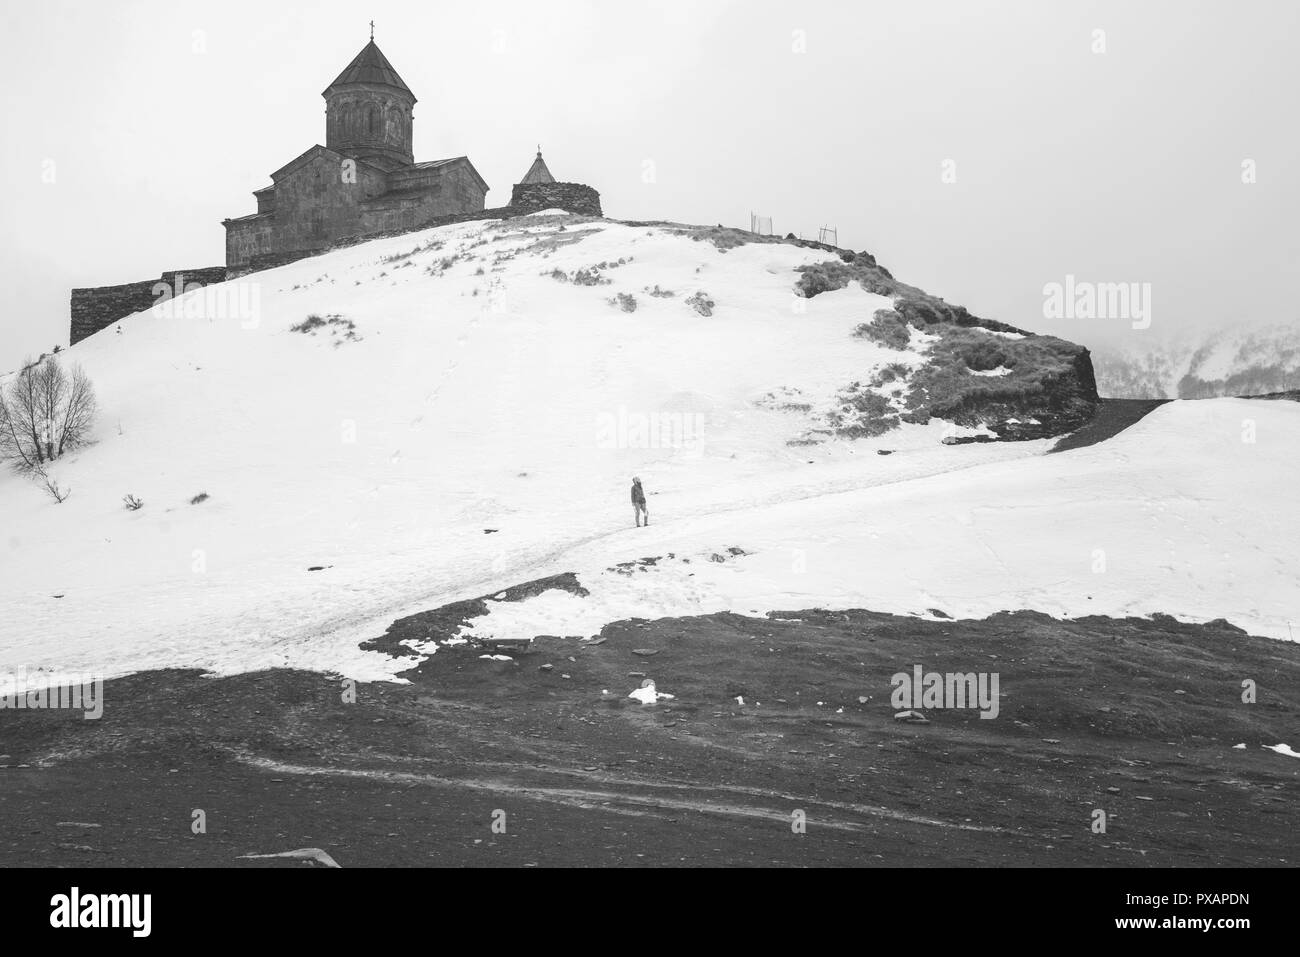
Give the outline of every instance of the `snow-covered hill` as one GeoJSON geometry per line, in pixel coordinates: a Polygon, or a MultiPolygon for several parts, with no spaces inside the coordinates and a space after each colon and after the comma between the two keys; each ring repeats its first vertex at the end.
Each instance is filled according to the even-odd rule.
{"type": "Polygon", "coordinates": [[[1104,396],[1120,398],[1180,398],[1189,399],[1270,394],[1300,388],[1300,323],[1240,325],[1220,330],[1200,340],[1175,343],[1143,340],[1122,348],[1097,348],[1094,355],[1099,392],[1104,396]]]}
{"type": "MultiPolygon", "coordinates": [[[[1292,403],[1173,403],[1109,444],[1044,458],[1050,440],[951,445],[942,440],[994,432],[988,425],[915,424],[907,386],[933,370],[947,327],[908,327],[900,349],[854,332],[894,301],[852,283],[805,299],[794,293],[799,268],[826,262],[827,251],[782,243],[720,244],[692,229],[543,216],[503,223],[468,223],[368,243],[191,293],[79,343],[66,354],[93,377],[102,407],[95,443],[57,462],[51,475],[73,494],[59,505],[22,475],[0,475],[0,669],[51,668],[112,673],[188,665],[228,672],[286,665],[378,678],[410,665],[357,649],[399,615],[567,569],[592,578],[592,600],[579,608],[534,604],[539,633],[577,634],[611,615],[795,608],[816,604],[969,615],[1026,606],[1062,614],[1167,612],[1199,618],[1222,617],[1258,633],[1284,637],[1296,602],[1300,528],[1287,500],[1299,460],[1294,436],[1300,407],[1292,403]],[[639,474],[650,496],[651,528],[634,530],[627,486],[639,474]],[[620,562],[673,552],[655,574],[609,577],[603,570],[620,562]],[[1255,419],[1258,442],[1242,443],[1242,419],[1255,419]],[[144,500],[139,511],[122,508],[124,494],[144,500]]],[[[1019,348],[1051,352],[1059,341],[969,328],[984,358],[1019,348]]],[[[1006,380],[1015,358],[960,370],[974,381],[1006,380]]]]}
{"type": "Polygon", "coordinates": [[[1223,618],[1251,633],[1292,640],[1296,635],[1295,601],[1300,595],[1300,511],[1287,505],[1299,461],[1300,406],[1294,402],[1215,401],[1170,403],[1104,444],[1057,455],[1002,461],[925,477],[780,503],[754,513],[734,509],[689,524],[650,529],[639,551],[659,561],[631,569],[610,567],[607,542],[583,546],[567,554],[562,567],[576,571],[588,597],[553,590],[522,602],[501,602],[464,632],[467,636],[512,637],[540,634],[594,634],[608,621],[722,611],[761,615],[774,610],[862,607],[899,614],[983,617],[1003,609],[1034,609],[1065,618],[1083,615],[1144,616],[1161,611],[1192,622],[1223,618]],[[1256,429],[1257,443],[1242,443],[1245,423],[1256,429]],[[749,554],[731,556],[722,545],[735,545],[749,554]]]}

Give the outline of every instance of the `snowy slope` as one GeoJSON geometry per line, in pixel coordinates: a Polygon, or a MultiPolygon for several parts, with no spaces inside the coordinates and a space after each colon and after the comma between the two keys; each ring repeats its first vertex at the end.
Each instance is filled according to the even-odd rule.
{"type": "MultiPolygon", "coordinates": [[[[51,472],[73,495],[59,506],[22,476],[0,475],[0,669],[51,667],[112,673],[187,665],[227,672],[286,665],[378,678],[406,666],[356,648],[397,616],[563,569],[598,570],[641,555],[741,547],[755,554],[691,575],[665,573],[653,606],[665,615],[717,607],[762,610],[819,603],[969,615],[1015,606],[1065,612],[1132,610],[1227,618],[1261,633],[1286,636],[1284,608],[1296,606],[1294,517],[1242,505],[1284,500],[1283,474],[1295,472],[1294,442],[1233,446],[1248,410],[1263,436],[1295,431],[1295,405],[1171,405],[1110,445],[1041,459],[1049,441],[942,446],[945,425],[908,426],[877,439],[789,446],[844,386],[888,362],[923,363],[923,342],[900,354],[849,334],[889,300],[852,287],[803,300],[791,295],[795,267],[826,259],[826,253],[780,244],[745,245],[725,252],[671,229],[538,216],[522,222],[463,224],[360,245],[196,292],[122,322],[68,350],[94,378],[102,409],[96,443],[59,462],[51,472]],[[626,487],[634,473],[646,482],[654,527],[635,531],[626,487]],[[310,334],[290,330],[311,315],[342,317],[310,334]],[[1093,578],[1091,549],[1107,548],[1110,572],[1093,578]],[[706,317],[685,301],[700,291],[717,304],[706,317]],[[640,426],[667,425],[670,442],[653,441],[640,426]],[[607,284],[575,284],[581,270],[594,270],[607,284]],[[790,549],[805,549],[808,570],[795,572],[790,549]],[[127,492],[146,502],[138,512],[121,507],[127,492]],[[635,296],[635,312],[621,309],[618,294],[635,296]]],[[[617,614],[621,602],[597,592],[584,620],[617,614]]]]}
{"type": "Polygon", "coordinates": [[[1163,612],[1188,621],[1226,620],[1254,634],[1293,640],[1300,587],[1300,511],[1289,504],[1300,459],[1300,404],[1227,399],[1167,404],[1107,443],[1062,454],[1008,462],[772,506],[757,513],[727,512],[696,522],[649,529],[638,550],[645,556],[674,556],[628,574],[609,567],[606,545],[578,549],[563,562],[592,594],[584,598],[555,590],[522,602],[497,604],[463,631],[466,636],[511,637],[537,634],[595,634],[607,621],[726,611],[760,615],[775,610],[860,607],[900,614],[926,615],[935,609],[954,617],[983,617],[1003,609],[1035,609],[1064,618],[1082,615],[1144,616],[1163,612]],[[1243,421],[1253,421],[1258,441],[1242,443],[1243,421]],[[730,556],[725,548],[738,547],[749,554],[730,556]]]}

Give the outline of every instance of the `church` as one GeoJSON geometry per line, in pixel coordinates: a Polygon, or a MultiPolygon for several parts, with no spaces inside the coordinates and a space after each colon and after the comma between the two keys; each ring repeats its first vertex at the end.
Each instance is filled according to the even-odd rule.
{"type": "MultiPolygon", "coordinates": [[[[315,145],[271,174],[271,185],[255,192],[257,213],[223,221],[226,232],[226,267],[233,273],[275,266],[328,248],[340,240],[416,229],[484,211],[488,185],[466,155],[415,163],[413,152],[413,113],[417,98],[374,42],[373,33],[369,42],[322,94],[326,104],[326,145],[315,145]]],[[[538,150],[537,158],[519,185],[542,185],[555,183],[538,150]]]]}
{"type": "Polygon", "coordinates": [[[373,26],[370,41],[322,94],[326,102],[326,145],[315,145],[270,175],[271,185],[256,191],[256,213],[224,221],[226,265],[164,271],[158,278],[111,286],[71,289],[69,343],[75,343],[159,301],[160,288],[170,295],[285,264],[360,240],[473,219],[507,219],[556,208],[582,216],[603,217],[599,192],[587,184],[555,181],[540,151],[520,182],[513,185],[509,205],[484,208],[488,185],[466,156],[416,163],[413,154],[413,114],[416,97],[374,42],[373,26]]]}

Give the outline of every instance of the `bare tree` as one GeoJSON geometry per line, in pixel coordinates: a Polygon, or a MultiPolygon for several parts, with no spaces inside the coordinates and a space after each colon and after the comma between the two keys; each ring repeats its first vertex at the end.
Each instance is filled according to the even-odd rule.
{"type": "Polygon", "coordinates": [[[6,455],[14,459],[19,468],[26,470],[36,468],[45,462],[44,445],[41,440],[40,402],[38,396],[37,378],[33,371],[36,364],[28,358],[21,369],[9,384],[5,394],[5,426],[4,441],[6,455]]]}
{"type": "Polygon", "coordinates": [[[4,391],[0,391],[0,460],[12,460],[12,464],[20,470],[28,470],[37,467],[39,463],[30,455],[31,444],[22,424],[21,415],[8,399],[4,391]]]}
{"type": "MultiPolygon", "coordinates": [[[[12,433],[13,423],[3,389],[0,391],[0,462],[17,457],[14,447],[16,443],[12,433]]],[[[16,463],[19,468],[25,467],[23,462],[16,463]]]]}
{"type": "Polygon", "coordinates": [[[59,414],[53,419],[54,427],[55,454],[60,457],[66,450],[83,444],[88,440],[97,410],[97,403],[92,383],[80,365],[73,365],[67,385],[66,395],[59,414]]]}
{"type": "Polygon", "coordinates": [[[68,380],[57,360],[42,358],[32,371],[35,393],[35,413],[40,426],[39,436],[45,461],[53,461],[56,457],[56,448],[54,432],[55,424],[60,417],[67,396],[68,380]]]}
{"type": "Polygon", "coordinates": [[[37,470],[88,439],[97,406],[91,382],[79,366],[73,366],[70,377],[52,356],[34,362],[29,360],[0,393],[0,459],[9,459],[20,470],[37,470]]]}

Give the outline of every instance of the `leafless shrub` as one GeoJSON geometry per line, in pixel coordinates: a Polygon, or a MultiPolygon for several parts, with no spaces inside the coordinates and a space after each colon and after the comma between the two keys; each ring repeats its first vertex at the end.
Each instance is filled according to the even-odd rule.
{"type": "Polygon", "coordinates": [[[205,492],[202,492],[190,499],[190,504],[195,505],[200,504],[210,498],[209,494],[205,492]]]}
{"type": "Polygon", "coordinates": [[[70,488],[65,489],[60,487],[48,474],[43,467],[37,467],[33,473],[35,478],[44,489],[56,502],[60,504],[68,498],[71,492],[70,488]]]}
{"type": "Polygon", "coordinates": [[[144,502],[132,494],[128,494],[123,497],[124,508],[133,511],[138,510],[143,506],[144,502]]]}
{"type": "Polygon", "coordinates": [[[312,314],[300,323],[290,326],[290,332],[308,333],[314,334],[316,330],[324,327],[328,325],[328,320],[316,314],[312,314]]]}
{"type": "MultiPolygon", "coordinates": [[[[289,331],[299,333],[315,335],[318,330],[323,330],[328,332],[333,336],[348,340],[359,341],[360,337],[356,335],[356,326],[354,322],[340,315],[334,314],[325,317],[315,314],[311,314],[302,322],[289,327],[289,331]]],[[[335,345],[340,344],[336,338],[335,345]]]]}
{"type": "Polygon", "coordinates": [[[97,407],[92,384],[80,366],[73,366],[69,375],[53,356],[33,362],[28,361],[0,393],[0,459],[9,460],[20,470],[34,470],[60,457],[67,451],[88,441],[97,407]]]}
{"type": "Polygon", "coordinates": [[[437,262],[429,264],[426,268],[425,273],[431,276],[437,277],[442,275],[459,261],[460,255],[456,254],[449,256],[445,256],[437,262]]]}
{"type": "MultiPolygon", "coordinates": [[[[391,264],[404,261],[422,251],[418,246],[404,253],[396,253],[385,257],[381,257],[380,262],[383,264],[391,264]]],[[[425,249],[433,247],[426,246],[425,249]]]]}

